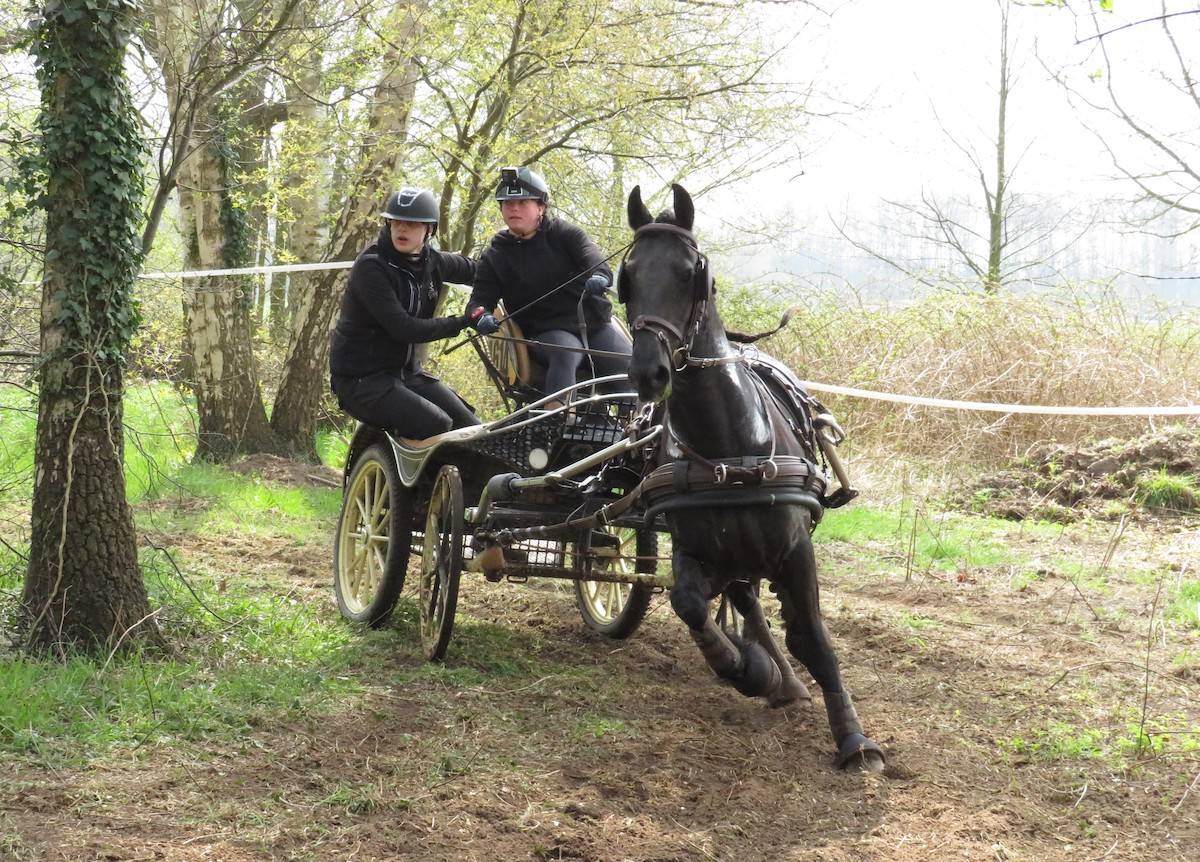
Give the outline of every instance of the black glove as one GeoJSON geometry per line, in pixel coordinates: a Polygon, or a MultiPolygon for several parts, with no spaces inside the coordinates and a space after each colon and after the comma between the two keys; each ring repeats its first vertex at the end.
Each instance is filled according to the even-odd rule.
{"type": "Polygon", "coordinates": [[[592,274],[587,280],[584,285],[584,292],[593,295],[601,295],[607,290],[610,285],[609,279],[601,273],[596,272],[592,274]]]}
{"type": "Polygon", "coordinates": [[[491,335],[499,330],[500,325],[496,318],[482,307],[477,307],[467,314],[467,318],[470,325],[481,335],[491,335]]]}

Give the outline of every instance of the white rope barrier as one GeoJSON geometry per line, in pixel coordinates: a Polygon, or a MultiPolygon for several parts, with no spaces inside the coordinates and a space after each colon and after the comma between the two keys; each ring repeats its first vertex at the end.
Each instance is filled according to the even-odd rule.
{"type": "MultiPolygon", "coordinates": [[[[220,276],[268,274],[345,269],[352,267],[354,261],[335,261],[331,262],[268,265],[234,268],[164,272],[144,272],[137,275],[137,279],[152,280],[180,280],[220,276]]],[[[23,286],[34,286],[43,284],[40,280],[28,280],[18,283],[23,286]]]]}
{"type": "MultiPolygon", "coordinates": [[[[956,410],[1002,413],[1071,416],[1117,416],[1140,417],[1171,416],[1200,416],[1200,405],[1160,406],[1102,406],[1098,407],[1010,404],[931,398],[890,393],[809,381],[800,381],[805,388],[813,391],[879,401],[956,410]]],[[[137,278],[149,280],[176,280],[233,275],[247,275],[347,269],[353,265],[353,260],[328,262],[273,265],[223,269],[141,273],[137,278]]]]}
{"type": "Polygon", "coordinates": [[[168,272],[151,272],[138,274],[138,278],[152,280],[171,280],[236,275],[246,275],[328,270],[350,268],[354,261],[335,261],[316,263],[269,265],[237,268],[168,272]]]}
{"type": "Polygon", "coordinates": [[[813,391],[908,405],[937,407],[956,410],[1070,416],[1129,416],[1140,417],[1163,416],[1200,416],[1200,405],[1164,406],[1104,406],[1098,407],[1009,404],[920,397],[875,391],[800,380],[805,388],[813,391]]]}

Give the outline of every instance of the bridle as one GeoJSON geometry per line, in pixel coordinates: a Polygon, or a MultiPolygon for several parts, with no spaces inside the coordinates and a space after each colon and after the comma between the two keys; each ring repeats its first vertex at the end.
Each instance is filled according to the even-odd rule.
{"type": "Polygon", "coordinates": [[[634,232],[634,237],[622,259],[617,287],[619,301],[627,305],[630,295],[630,285],[625,269],[626,260],[640,237],[651,234],[669,234],[679,237],[698,256],[692,278],[692,301],[686,323],[681,328],[671,321],[654,315],[639,315],[630,323],[633,333],[644,330],[653,334],[663,344],[674,372],[681,372],[689,368],[703,368],[746,361],[747,356],[742,350],[726,357],[694,357],[691,352],[707,315],[708,307],[715,293],[715,284],[708,259],[699,249],[694,235],[686,229],[664,222],[654,222],[642,226],[634,232]]]}
{"type": "MultiPolygon", "coordinates": [[[[715,284],[707,257],[699,250],[695,237],[690,231],[669,223],[654,222],[637,229],[622,261],[617,285],[619,301],[627,305],[630,298],[630,286],[624,263],[639,239],[647,234],[671,234],[681,239],[698,256],[692,278],[692,300],[685,326],[681,328],[671,321],[655,315],[638,315],[631,323],[632,332],[649,331],[661,342],[668,355],[673,372],[678,373],[694,368],[703,368],[747,362],[757,354],[756,348],[737,349],[727,357],[696,357],[691,354],[715,294],[715,284]]],[[[680,437],[664,413],[665,439],[672,440],[684,457],[678,464],[698,466],[705,474],[711,470],[712,485],[720,487],[733,483],[769,484],[779,476],[780,469],[777,457],[777,435],[773,422],[770,435],[770,452],[766,455],[731,460],[706,458],[680,437]]],[[[751,378],[768,403],[770,398],[758,376],[751,373],[751,378]]]]}

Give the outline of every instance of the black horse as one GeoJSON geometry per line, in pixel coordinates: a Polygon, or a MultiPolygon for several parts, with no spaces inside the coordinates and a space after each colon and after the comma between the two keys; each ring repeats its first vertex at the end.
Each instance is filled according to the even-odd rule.
{"type": "Polygon", "coordinates": [[[798,492],[792,499],[809,502],[778,504],[787,494],[762,495],[763,479],[776,480],[782,464],[790,464],[794,487],[803,486],[813,452],[790,428],[737,349],[730,344],[713,299],[714,285],[691,231],[694,218],[693,200],[681,186],[674,185],[674,208],[653,219],[636,187],[628,198],[627,214],[635,238],[621,269],[618,289],[626,307],[634,342],[629,378],[642,401],[666,402],[666,442],[659,449],[658,464],[673,464],[677,473],[716,476],[705,493],[688,495],[682,488],[664,509],[672,540],[675,583],[670,593],[672,608],[686,624],[712,670],[746,696],[765,696],[772,705],[812,700],[771,635],[757,597],[757,586],[765,575],[780,598],[788,648],[820,685],[837,751],[835,765],[879,771],[885,760],[880,747],[865,735],[848,692],[844,688],[830,636],[820,614],[816,564],[810,533],[820,509],[815,497],[798,492]],[[726,633],[709,615],[709,601],[724,593],[744,617],[750,641],[726,633]]]}

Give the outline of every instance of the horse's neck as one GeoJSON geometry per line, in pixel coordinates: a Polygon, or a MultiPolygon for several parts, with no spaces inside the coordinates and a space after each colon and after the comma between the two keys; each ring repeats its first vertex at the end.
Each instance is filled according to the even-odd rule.
{"type": "MultiPolygon", "coordinates": [[[[771,426],[767,412],[747,365],[743,363],[732,363],[706,368],[691,368],[675,373],[668,408],[671,431],[699,454],[711,458],[761,454],[769,454],[772,450],[771,426]]],[[[735,352],[724,335],[724,328],[717,314],[710,312],[706,324],[693,343],[692,352],[697,358],[730,356],[735,352]]]]}

